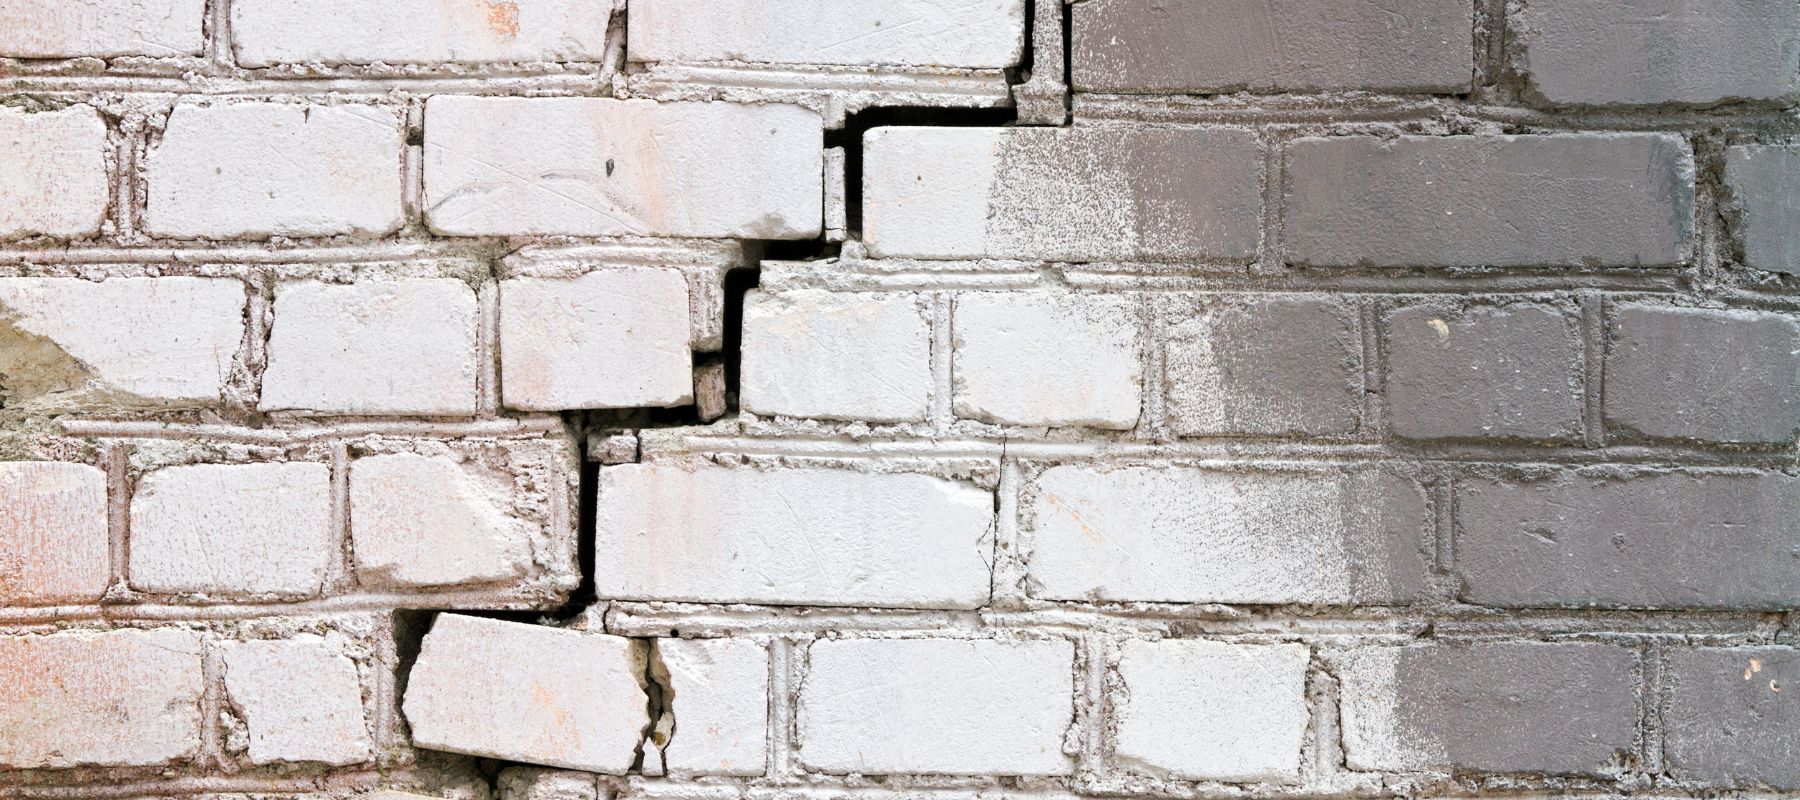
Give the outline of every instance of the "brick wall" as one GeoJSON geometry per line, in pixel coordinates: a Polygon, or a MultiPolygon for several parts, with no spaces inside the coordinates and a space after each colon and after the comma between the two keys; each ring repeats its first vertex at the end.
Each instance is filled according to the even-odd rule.
{"type": "Polygon", "coordinates": [[[1800,10],[1792,0],[1204,0],[0,0],[0,797],[411,797],[463,800],[838,800],[1778,794],[1800,788],[1800,10]]]}

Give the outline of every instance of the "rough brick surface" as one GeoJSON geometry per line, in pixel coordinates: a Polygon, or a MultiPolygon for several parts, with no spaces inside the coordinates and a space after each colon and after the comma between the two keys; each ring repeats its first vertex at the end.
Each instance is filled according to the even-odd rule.
{"type": "Polygon", "coordinates": [[[1391,603],[1410,599],[1424,580],[1420,538],[1427,520],[1421,488],[1408,480],[1382,473],[1320,474],[1137,467],[1111,469],[1067,464],[1047,470],[1031,487],[1026,507],[1032,526],[1027,561],[1036,596],[1052,599],[1232,603],[1391,603]]]}
{"type": "Polygon", "coordinates": [[[101,470],[82,464],[25,461],[0,463],[0,604],[31,605],[98,601],[110,580],[106,477],[101,470]]]}
{"type": "Polygon", "coordinates": [[[243,719],[248,731],[248,755],[253,763],[314,762],[337,765],[360,763],[369,759],[373,748],[364,718],[361,686],[355,663],[318,635],[307,634],[288,640],[251,641],[234,644],[223,655],[226,691],[232,707],[243,719]]]}
{"type": "Polygon", "coordinates": [[[1138,354],[1143,336],[1138,307],[1130,298],[1083,295],[1033,295],[970,293],[957,298],[954,311],[954,410],[961,417],[1002,424],[1056,426],[1089,426],[1111,429],[1129,429],[1139,421],[1143,372],[1138,354]]]}
{"type": "Polygon", "coordinates": [[[1482,643],[1366,648],[1346,655],[1337,674],[1342,682],[1343,735],[1348,763],[1353,770],[1459,769],[1492,772],[1539,772],[1598,775],[1634,747],[1638,658],[1631,649],[1609,644],[1579,643],[1482,643]]]}
{"type": "Polygon", "coordinates": [[[1686,145],[1676,137],[1649,134],[1607,134],[1601,135],[1305,138],[1288,145],[1286,158],[1285,233],[1288,260],[1301,265],[1322,267],[1591,266],[1669,266],[1685,261],[1692,227],[1694,167],[1686,145]]]}
{"type": "Polygon", "coordinates": [[[1305,673],[1310,652],[1298,645],[1239,645],[1205,641],[1166,640],[1157,642],[1131,641],[1122,646],[1117,670],[1125,698],[1118,706],[1117,755],[1128,764],[1147,772],[1191,779],[1231,781],[1282,780],[1294,778],[1299,771],[1302,742],[1309,718],[1305,700],[1305,673]]]}
{"type": "Polygon", "coordinates": [[[1003,68],[1017,65],[1023,52],[1025,0],[865,0],[851,4],[821,0],[637,0],[628,6],[631,37],[630,57],[636,61],[734,61],[815,64],[933,66],[972,68],[1003,68]]]}
{"type": "Polygon", "coordinates": [[[145,225],[153,234],[178,238],[214,238],[358,234],[381,235],[397,229],[402,224],[402,130],[396,110],[377,106],[256,103],[250,104],[178,105],[171,114],[160,143],[150,152],[145,170],[148,189],[145,225]]]}
{"type": "Polygon", "coordinates": [[[624,599],[972,609],[988,600],[991,575],[982,545],[994,520],[992,495],[968,484],[921,475],[875,474],[819,469],[765,470],[667,465],[624,465],[601,470],[596,531],[598,546],[596,577],[600,596],[624,599]]]}
{"type": "Polygon", "coordinates": [[[204,47],[205,0],[8,0],[0,3],[0,57],[31,58],[63,58],[127,56],[187,56],[200,54],[204,47]]]}
{"type": "Polygon", "coordinates": [[[645,672],[641,647],[627,638],[455,615],[440,615],[426,637],[406,689],[403,710],[416,744],[429,748],[509,760],[619,775],[631,768],[635,750],[648,722],[646,692],[639,686],[645,672]]]}
{"type": "Polygon", "coordinates": [[[572,280],[521,278],[501,282],[500,327],[503,401],[508,408],[539,411],[579,408],[676,406],[693,402],[693,361],[690,349],[691,327],[687,283],[677,271],[662,269],[616,269],[593,272],[572,280]]]}
{"type": "Polygon", "coordinates": [[[1738,229],[1745,263],[1755,269],[1792,275],[1800,274],[1800,146],[1751,146],[1731,147],[1727,153],[1725,176],[1732,207],[1738,215],[1738,229]]]}
{"type": "Polygon", "coordinates": [[[1255,136],[1236,129],[1098,128],[905,128],[877,128],[865,134],[864,237],[871,254],[890,257],[949,258],[1016,258],[1082,261],[1109,260],[1249,260],[1257,252],[1261,161],[1255,136]]]}
{"type": "Polygon", "coordinates": [[[765,771],[770,655],[766,644],[740,639],[659,639],[656,644],[657,655],[666,671],[673,696],[671,707],[675,709],[675,733],[662,755],[669,770],[675,773],[745,775],[761,775],[765,771]]]}
{"type": "Polygon", "coordinates": [[[1672,774],[1685,779],[1741,785],[1761,784],[1790,789],[1800,785],[1800,708],[1791,695],[1800,684],[1800,650],[1790,647],[1677,649],[1669,654],[1665,673],[1669,688],[1664,717],[1669,726],[1663,749],[1672,774]]]}
{"type": "MultiPolygon", "coordinates": [[[[91,106],[77,105],[53,112],[30,113],[14,108],[0,107],[0,145],[9,155],[0,165],[0,239],[38,235],[78,237],[99,233],[109,205],[108,145],[106,124],[91,106]]],[[[4,20],[5,8],[0,6],[0,21],[4,20]]]]}
{"type": "Polygon", "coordinates": [[[355,0],[247,0],[231,4],[233,47],[239,64],[258,68],[283,63],[411,64],[445,62],[595,62],[603,60],[610,3],[594,0],[508,0],[504,2],[442,2],[438,0],[388,0],[378,3],[355,0]]]}
{"type": "Polygon", "coordinates": [[[795,106],[718,103],[657,103],[593,98],[486,98],[439,96],[427,103],[425,149],[425,202],[429,225],[444,235],[639,235],[797,239],[816,237],[821,231],[823,183],[822,122],[816,113],[795,106]]]}
{"type": "Polygon", "coordinates": [[[1100,0],[1073,5],[1073,82],[1077,89],[1108,92],[1171,92],[1205,94],[1239,91],[1299,91],[1366,90],[1406,92],[1460,92],[1469,90],[1474,64],[1470,33],[1473,4],[1470,0],[1410,0],[1382,5],[1316,0],[1229,0],[1199,3],[1168,3],[1155,0],[1100,0]]]}
{"type": "Polygon", "coordinates": [[[799,695],[798,732],[801,761],[810,768],[835,773],[885,774],[899,772],[994,775],[1052,775],[1072,773],[1073,763],[1061,750],[1071,717],[1073,648],[1067,640],[864,640],[817,640],[808,650],[808,670],[799,695]]]}
{"type": "Polygon", "coordinates": [[[1577,319],[1556,308],[1532,304],[1458,310],[1428,306],[1405,308],[1388,316],[1386,385],[1392,428],[1398,436],[1416,439],[1458,438],[1572,440],[1582,431],[1582,356],[1577,319]]]}
{"type": "Polygon", "coordinates": [[[1183,435],[1338,435],[1354,433],[1361,419],[1364,384],[1361,328],[1355,308],[1324,300],[1279,298],[1207,306],[1191,316],[1174,315],[1162,333],[1167,369],[1165,380],[1171,427],[1183,435]]]}
{"type": "Polygon", "coordinates": [[[512,485],[508,476],[494,474],[475,464],[461,464],[450,458],[398,453],[357,459],[351,466],[349,485],[353,550],[358,579],[368,585],[420,587],[501,582],[524,577],[531,564],[531,532],[524,522],[508,514],[506,505],[512,485]],[[418,498],[431,498],[431,503],[421,506],[418,498]]]}
{"type": "Polygon", "coordinates": [[[1605,416],[1610,431],[1629,430],[1649,436],[1731,442],[1793,442],[1800,431],[1800,320],[1793,316],[1629,304],[1612,312],[1605,366],[1605,416]]]}
{"type": "Polygon", "coordinates": [[[746,300],[743,349],[743,407],[760,415],[899,422],[924,420],[932,384],[931,328],[920,297],[906,294],[846,295],[810,290],[772,294],[758,292],[746,300]]]}
{"type": "Polygon", "coordinates": [[[133,589],[155,593],[308,596],[318,593],[339,542],[330,522],[330,467],[316,463],[283,463],[173,466],[154,471],[139,479],[131,502],[129,582],[133,589]]]}
{"type": "Polygon", "coordinates": [[[1712,104],[1725,101],[1790,99],[1800,92],[1800,6],[1761,0],[1713,0],[1697,3],[1665,3],[1652,0],[1531,0],[1518,5],[1510,21],[1521,67],[1533,92],[1553,104],[1586,105],[1712,104]]]}
{"type": "Polygon", "coordinates": [[[200,638],[191,631],[171,629],[0,636],[0,691],[9,701],[0,705],[0,767],[11,769],[65,768],[79,766],[150,766],[164,764],[193,755],[200,747],[202,674],[200,638]]]}
{"type": "Polygon", "coordinates": [[[476,412],[476,373],[477,303],[474,291],[458,279],[424,278],[337,285],[309,282],[287,284],[277,289],[274,329],[268,345],[269,365],[262,381],[261,409],[356,414],[468,415],[476,412]]]}
{"type": "Polygon", "coordinates": [[[1792,608],[1800,601],[1790,589],[1800,577],[1800,559],[1793,555],[1793,521],[1800,508],[1800,481],[1784,474],[1708,471],[1617,473],[1593,470],[1556,473],[1536,481],[1462,480],[1457,484],[1457,564],[1470,602],[1507,607],[1792,608]]]}

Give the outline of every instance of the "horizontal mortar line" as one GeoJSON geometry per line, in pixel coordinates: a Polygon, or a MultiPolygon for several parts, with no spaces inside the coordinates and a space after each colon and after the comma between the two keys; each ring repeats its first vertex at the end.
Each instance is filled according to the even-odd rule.
{"type": "Polygon", "coordinates": [[[1471,100],[1453,95],[1401,95],[1361,93],[1346,97],[1300,94],[1127,94],[1076,92],[1073,99],[1077,120],[1202,124],[1213,122],[1223,124],[1311,125],[1324,123],[1395,122],[1456,118],[1575,131],[1658,130],[1701,130],[1734,125],[1747,129],[1794,128],[1800,125],[1788,109],[1750,106],[1722,110],[1626,111],[1592,109],[1557,111],[1471,100]]]}
{"type": "Polygon", "coordinates": [[[598,90],[609,86],[610,74],[536,76],[532,77],[498,76],[494,77],[342,78],[303,78],[251,81],[232,78],[124,77],[10,77],[0,80],[0,92],[79,96],[106,93],[128,93],[137,95],[263,97],[326,94],[391,98],[394,93],[416,94],[513,95],[529,92],[531,96],[549,96],[561,93],[572,96],[590,96],[598,90]]]}
{"type": "Polygon", "coordinates": [[[629,75],[627,79],[634,91],[649,92],[715,88],[761,89],[782,91],[857,92],[882,94],[897,93],[971,97],[1011,100],[1011,88],[1001,70],[983,71],[899,72],[854,68],[808,70],[790,67],[749,68],[717,65],[665,62],[642,72],[629,75]]]}
{"type": "MultiPolygon", "coordinates": [[[[1072,800],[1101,797],[1241,798],[1254,789],[1252,796],[1300,800],[1332,800],[1349,797],[1370,798],[1393,796],[1393,789],[1381,786],[1345,789],[1334,786],[1285,785],[1273,783],[1235,784],[1195,781],[1180,782],[1199,789],[1191,792],[1149,791],[1127,786],[1073,789],[1056,786],[1021,788],[1006,785],[991,777],[929,776],[890,776],[887,787],[869,786],[865,780],[829,774],[807,774],[808,784],[794,784],[762,778],[736,779],[745,785],[698,784],[634,776],[620,797],[662,800],[781,800],[788,797],[809,800],[883,800],[920,797],[965,798],[1029,798],[1033,800],[1072,800]],[[921,778],[933,783],[918,785],[921,778]]],[[[1513,786],[1501,789],[1471,786],[1459,791],[1425,793],[1423,798],[1506,798],[1520,800],[1620,797],[1621,790],[1602,780],[1591,780],[1583,788],[1570,788],[1551,777],[1531,781],[1542,786],[1513,786]]],[[[1672,800],[1691,800],[1693,794],[1679,790],[1633,791],[1630,796],[1672,800]]],[[[1791,800],[1792,795],[1768,792],[1732,792],[1732,796],[1749,800],[1791,800]]],[[[1411,775],[1424,773],[1345,772],[1342,777],[1380,778],[1385,775],[1411,775]]],[[[1077,779],[1048,777],[1042,780],[1060,783],[1077,779]]]]}
{"type": "Polygon", "coordinates": [[[63,785],[0,785],[0,797],[24,800],[112,800],[205,794],[269,793],[308,794],[337,789],[356,790],[372,788],[382,779],[382,772],[370,769],[333,771],[329,776],[314,778],[293,778],[274,776],[188,776],[109,783],[83,775],[70,775],[77,780],[63,785]]]}
{"type": "Polygon", "coordinates": [[[301,617],[406,609],[428,609],[482,611],[505,610],[539,610],[546,607],[544,603],[492,591],[428,591],[417,593],[366,593],[288,602],[199,604],[153,603],[84,605],[0,608],[0,624],[27,625],[82,621],[220,621],[292,616],[301,617]]]}
{"type": "Polygon", "coordinates": [[[240,244],[216,245],[199,244],[189,247],[121,247],[101,246],[48,249],[0,249],[0,265],[43,264],[99,265],[114,264],[212,264],[221,263],[268,264],[328,264],[432,258],[483,258],[496,240],[468,239],[342,245],[326,244],[314,247],[292,249],[240,244]]]}
{"type": "Polygon", "coordinates": [[[309,423],[292,427],[250,428],[217,424],[89,419],[61,419],[58,423],[66,434],[78,437],[164,439],[205,439],[257,445],[279,445],[371,436],[468,438],[486,437],[534,436],[563,431],[562,418],[552,416],[521,417],[449,422],[431,422],[400,420],[349,421],[326,424],[309,423]]]}

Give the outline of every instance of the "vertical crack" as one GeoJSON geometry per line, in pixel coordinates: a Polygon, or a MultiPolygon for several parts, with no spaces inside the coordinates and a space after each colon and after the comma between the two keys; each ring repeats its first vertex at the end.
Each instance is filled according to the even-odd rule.
{"type": "Polygon", "coordinates": [[[670,675],[654,637],[635,640],[644,666],[639,682],[647,697],[647,723],[634,754],[632,771],[647,776],[663,776],[667,774],[667,752],[676,729],[676,719],[673,709],[675,693],[670,675]]]}

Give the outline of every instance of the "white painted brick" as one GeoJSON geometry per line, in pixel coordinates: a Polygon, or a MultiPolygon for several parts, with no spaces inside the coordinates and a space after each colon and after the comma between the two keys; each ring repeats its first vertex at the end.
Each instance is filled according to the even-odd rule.
{"type": "Polygon", "coordinates": [[[153,235],[183,238],[212,238],[360,234],[381,235],[397,230],[402,223],[402,174],[403,132],[398,113],[392,108],[364,105],[307,105],[271,102],[210,105],[178,105],[172,112],[161,140],[149,153],[145,173],[148,189],[144,226],[153,235]]]}
{"type": "Polygon", "coordinates": [[[639,645],[626,638],[455,615],[440,615],[425,640],[408,682],[403,707],[415,746],[522,762],[621,775],[630,768],[648,720],[647,696],[640,683],[644,678],[644,659],[639,645]]]}
{"type": "Polygon", "coordinates": [[[1061,775],[1073,772],[1072,760],[1062,751],[1073,713],[1073,646],[1066,640],[1011,641],[934,639],[826,639],[809,647],[809,666],[800,691],[798,717],[800,759],[808,768],[830,773],[927,773],[984,775],[1061,775]]]}
{"type": "Polygon", "coordinates": [[[427,104],[424,178],[428,224],[444,235],[635,235],[767,239],[807,239],[820,234],[823,214],[822,118],[798,106],[572,98],[510,98],[435,96],[427,104]]]}
{"type": "Polygon", "coordinates": [[[1305,696],[1305,672],[1309,657],[1308,648],[1298,645],[1242,645],[1190,640],[1133,641],[1122,644],[1117,674],[1125,692],[1115,697],[1117,720],[1115,755],[1128,767],[1158,775],[1194,780],[1247,781],[1286,781],[1298,776],[1302,742],[1309,719],[1305,696]]]}
{"type": "Polygon", "coordinates": [[[267,370],[263,378],[260,409],[351,414],[470,415],[476,411],[476,347],[478,308],[474,291],[462,281],[446,278],[423,278],[336,285],[300,281],[277,288],[267,370]]]}
{"type": "Polygon", "coordinates": [[[232,4],[232,36],[239,65],[261,67],[282,63],[385,64],[425,64],[443,62],[601,62],[612,3],[602,0],[310,0],[235,0],[232,4]]]}
{"type": "Polygon", "coordinates": [[[630,58],[635,61],[735,61],[814,64],[933,66],[969,68],[1003,68],[1019,64],[1024,40],[1024,1],[1020,0],[865,0],[849,3],[826,0],[634,0],[629,6],[630,58]]]}
{"type": "Polygon", "coordinates": [[[762,775],[765,771],[769,673],[769,653],[765,643],[742,639],[709,639],[689,640],[666,638],[656,640],[656,647],[673,691],[674,732],[663,758],[672,774],[762,775]]]}
{"type": "Polygon", "coordinates": [[[0,605],[24,605],[97,602],[109,583],[109,540],[107,531],[106,476],[100,469],[82,464],[24,461],[0,463],[0,605]]]}
{"type": "MultiPolygon", "coordinates": [[[[55,359],[90,384],[59,387],[64,391],[88,388],[111,405],[189,405],[218,403],[244,335],[245,286],[237,280],[188,277],[115,277],[98,283],[74,278],[0,278],[0,341],[4,341],[6,327],[43,339],[58,352],[55,359]]],[[[0,366],[10,360],[0,353],[0,366]]]]}
{"type": "Polygon", "coordinates": [[[743,322],[742,401],[744,409],[760,415],[893,422],[924,420],[932,384],[930,324],[920,297],[908,294],[854,294],[802,290],[771,294],[757,291],[748,297],[743,322]]]}
{"type": "Polygon", "coordinates": [[[203,25],[205,0],[0,0],[0,57],[51,58],[134,56],[198,56],[204,50],[203,25]]]}
{"type": "Polygon", "coordinates": [[[1110,429],[1131,429],[1138,422],[1143,374],[1140,352],[1142,329],[1135,300],[1125,296],[971,293],[957,297],[954,309],[954,406],[957,416],[995,423],[1042,426],[1088,426],[1110,429]]]}
{"type": "Polygon", "coordinates": [[[321,636],[305,634],[286,640],[247,641],[231,645],[223,655],[225,685],[229,702],[248,727],[248,755],[255,765],[282,762],[318,762],[337,766],[366,762],[374,751],[363,713],[362,690],[355,663],[321,636]]]}
{"type": "Polygon", "coordinates": [[[993,519],[993,495],[966,483],[913,474],[875,474],[825,469],[760,470],[666,465],[623,465],[601,469],[597,520],[599,593],[602,597],[650,600],[934,608],[976,608],[987,601],[991,584],[989,535],[993,519]]]}
{"type": "MultiPolygon", "coordinates": [[[[107,160],[107,127],[92,106],[76,105],[56,111],[31,113],[12,107],[0,107],[0,152],[7,154],[0,162],[0,238],[40,235],[77,238],[100,232],[109,203],[110,182],[107,160]]],[[[6,16],[4,3],[0,3],[0,19],[6,16]]]]}
{"type": "Polygon", "coordinates": [[[310,596],[318,593],[338,542],[330,521],[329,466],[317,463],[296,462],[229,465],[193,465],[165,467],[140,478],[130,508],[130,584],[137,590],[156,593],[310,596]]]}
{"type": "Polygon", "coordinates": [[[66,633],[0,637],[0,716],[0,769],[64,768],[82,766],[154,766],[182,759],[194,754],[200,746],[202,681],[201,644],[196,633],[184,630],[164,629],[66,633]]]}
{"type": "Polygon", "coordinates": [[[526,576],[530,563],[530,530],[524,522],[505,513],[506,495],[512,488],[512,477],[500,474],[482,477],[478,465],[460,464],[452,458],[402,453],[360,458],[350,468],[351,531],[358,582],[369,586],[429,587],[509,581],[526,576]]]}
{"type": "Polygon", "coordinates": [[[500,282],[500,325],[502,392],[505,405],[511,409],[550,411],[581,408],[672,407],[693,402],[690,307],[687,283],[680,273],[667,269],[627,268],[592,272],[575,279],[516,278],[500,282]]]}

